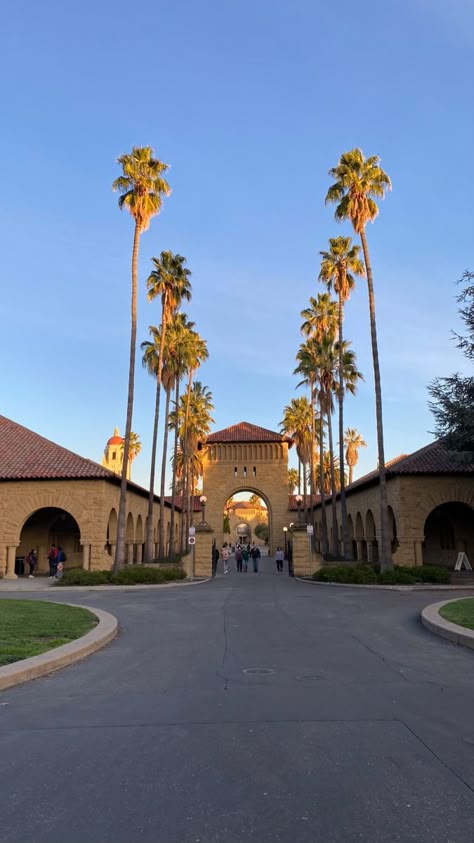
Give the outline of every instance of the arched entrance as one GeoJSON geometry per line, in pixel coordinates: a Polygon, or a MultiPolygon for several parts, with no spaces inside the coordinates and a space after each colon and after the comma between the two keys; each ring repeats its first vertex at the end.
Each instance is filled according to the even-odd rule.
{"type": "Polygon", "coordinates": [[[225,503],[223,513],[223,524],[224,540],[232,545],[239,544],[255,543],[262,551],[268,549],[271,527],[271,508],[265,497],[254,490],[242,490],[229,497],[225,503]]]}
{"type": "Polygon", "coordinates": [[[282,544],[284,535],[283,528],[288,528],[292,515],[289,511],[288,476],[288,450],[293,443],[291,438],[246,422],[241,423],[212,434],[201,445],[203,452],[203,491],[207,498],[206,511],[206,520],[214,532],[216,543],[220,546],[225,540],[223,528],[223,515],[227,500],[241,492],[255,494],[265,502],[268,514],[268,548],[271,556],[276,547],[282,544]]]}
{"type": "Polygon", "coordinates": [[[47,557],[49,547],[53,544],[62,548],[66,555],[65,567],[82,567],[82,554],[80,528],[73,516],[65,510],[54,507],[44,507],[31,514],[24,523],[20,535],[20,541],[17,551],[17,559],[24,557],[33,549],[37,550],[38,572],[43,573],[49,572],[47,557]]]}
{"type": "Polygon", "coordinates": [[[438,506],[432,510],[426,519],[424,528],[423,557],[423,564],[440,565],[453,569],[459,552],[464,551],[474,568],[474,509],[466,503],[456,502],[448,502],[438,506]]]}

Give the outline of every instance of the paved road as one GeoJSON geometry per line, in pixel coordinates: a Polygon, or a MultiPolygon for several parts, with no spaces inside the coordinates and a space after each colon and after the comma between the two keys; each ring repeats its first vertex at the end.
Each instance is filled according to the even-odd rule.
{"type": "MultiPolygon", "coordinates": [[[[418,622],[419,609],[440,597],[435,593],[374,592],[302,584],[276,572],[271,560],[263,560],[261,573],[219,575],[209,584],[166,590],[67,594],[68,602],[83,602],[112,611],[120,619],[121,635],[114,643],[88,660],[56,674],[0,694],[0,840],[4,843],[227,843],[323,843],[415,841],[421,843],[472,843],[474,802],[473,653],[430,635],[418,622]],[[244,672],[254,668],[274,671],[266,674],[244,672]]],[[[42,599],[62,599],[57,593],[42,599]]]]}

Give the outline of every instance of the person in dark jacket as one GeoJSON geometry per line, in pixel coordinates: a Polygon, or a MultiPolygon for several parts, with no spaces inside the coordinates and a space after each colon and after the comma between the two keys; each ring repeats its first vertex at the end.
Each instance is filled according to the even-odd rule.
{"type": "Polygon", "coordinates": [[[251,550],[251,555],[253,562],[253,571],[258,573],[259,569],[259,560],[261,555],[260,552],[259,548],[255,545],[254,545],[251,550]]]}

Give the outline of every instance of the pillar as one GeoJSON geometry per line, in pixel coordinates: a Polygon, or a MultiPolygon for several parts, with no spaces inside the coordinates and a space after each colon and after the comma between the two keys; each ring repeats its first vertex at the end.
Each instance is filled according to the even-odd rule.
{"type": "Polygon", "coordinates": [[[373,541],[368,539],[366,543],[367,547],[367,560],[369,564],[373,563],[374,559],[373,545],[373,541]]]}
{"type": "Polygon", "coordinates": [[[212,574],[212,545],[214,532],[208,524],[198,524],[195,528],[194,563],[194,576],[199,577],[210,577],[212,574]]]}
{"type": "Polygon", "coordinates": [[[294,575],[302,577],[306,576],[310,576],[312,572],[311,557],[310,538],[307,533],[306,524],[302,523],[296,523],[292,529],[293,557],[293,569],[294,575]]]}
{"type": "Polygon", "coordinates": [[[15,565],[16,553],[17,545],[8,545],[7,548],[6,564],[6,568],[5,579],[17,579],[17,575],[15,573],[15,565]]]}
{"type": "Polygon", "coordinates": [[[0,577],[4,577],[6,573],[6,564],[7,546],[1,543],[0,548],[0,577]]]}
{"type": "Polygon", "coordinates": [[[357,551],[357,557],[356,561],[361,561],[363,557],[363,542],[362,540],[358,540],[356,541],[357,551]]]}
{"type": "Polygon", "coordinates": [[[82,566],[84,570],[90,570],[90,544],[86,543],[83,543],[82,548],[83,546],[83,564],[82,566]]]}
{"type": "Polygon", "coordinates": [[[134,545],[133,541],[127,543],[126,548],[126,564],[133,564],[133,553],[134,545]]]}
{"type": "Polygon", "coordinates": [[[423,542],[423,539],[416,539],[414,543],[415,556],[415,560],[414,564],[417,566],[423,566],[423,550],[422,546],[423,542]]]}
{"type": "Polygon", "coordinates": [[[137,546],[136,560],[137,564],[141,564],[143,561],[143,547],[142,543],[138,543],[137,546]]]}

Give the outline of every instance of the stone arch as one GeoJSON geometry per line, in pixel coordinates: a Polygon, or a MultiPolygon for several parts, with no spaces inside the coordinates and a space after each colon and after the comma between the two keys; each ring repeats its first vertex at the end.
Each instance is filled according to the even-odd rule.
{"type": "Polygon", "coordinates": [[[439,565],[450,568],[454,568],[458,553],[464,551],[472,565],[474,561],[474,507],[462,501],[447,501],[430,510],[424,524],[423,563],[439,565]]]}
{"type": "Polygon", "coordinates": [[[110,512],[107,524],[106,539],[105,545],[106,551],[111,555],[116,544],[118,519],[116,509],[112,508],[110,512]]]}
{"type": "Polygon", "coordinates": [[[468,487],[459,483],[452,479],[447,479],[440,489],[427,488],[423,495],[419,497],[416,513],[417,521],[421,524],[425,523],[431,511],[444,504],[454,502],[464,504],[474,510],[474,483],[470,483],[468,487]]]}
{"type": "Polygon", "coordinates": [[[369,562],[378,563],[379,559],[378,550],[378,543],[376,533],[376,529],[375,520],[371,509],[368,509],[366,515],[366,526],[365,535],[367,550],[367,558],[369,562]]]}
{"type": "Polygon", "coordinates": [[[357,551],[355,558],[359,561],[366,561],[368,557],[367,548],[367,542],[365,538],[365,532],[362,517],[360,511],[358,511],[356,517],[355,531],[357,551]]]}
{"type": "Polygon", "coordinates": [[[352,558],[357,561],[357,543],[355,537],[355,533],[353,520],[351,515],[349,513],[347,518],[350,545],[352,552],[352,558]]]}
{"type": "Polygon", "coordinates": [[[268,496],[257,487],[243,482],[230,490],[231,491],[225,495],[224,500],[221,499],[220,512],[224,512],[228,500],[238,493],[245,492],[256,495],[263,500],[267,510],[268,527],[269,535],[268,545],[270,554],[272,550],[273,513],[271,503],[268,496]]]}
{"type": "Polygon", "coordinates": [[[139,514],[137,518],[135,533],[135,538],[136,542],[142,544],[144,539],[143,524],[141,515],[139,514]]]}
{"type": "Polygon", "coordinates": [[[127,542],[134,542],[134,523],[133,516],[131,512],[129,512],[127,518],[126,522],[126,526],[125,537],[127,542]]]}
{"type": "MultiPolygon", "coordinates": [[[[15,499],[15,519],[10,519],[12,544],[19,544],[21,532],[27,520],[36,512],[42,509],[51,508],[62,510],[70,514],[79,526],[81,535],[88,531],[90,525],[83,506],[79,505],[77,501],[66,494],[56,491],[49,490],[42,492],[23,495],[19,500],[15,499]]],[[[6,542],[10,538],[8,534],[9,530],[5,528],[6,542]]]]}
{"type": "Polygon", "coordinates": [[[391,551],[393,555],[395,553],[399,545],[398,537],[397,532],[397,525],[395,515],[393,508],[389,504],[388,509],[389,531],[389,537],[391,545],[391,551]]]}
{"type": "Polygon", "coordinates": [[[365,538],[368,540],[372,540],[376,538],[376,533],[375,520],[371,509],[369,509],[366,514],[365,525],[365,538]]]}
{"type": "Polygon", "coordinates": [[[42,507],[32,512],[22,525],[16,552],[18,558],[25,557],[32,549],[36,549],[39,573],[47,572],[49,568],[47,557],[49,548],[53,543],[57,548],[61,547],[66,554],[65,567],[78,567],[82,565],[81,531],[80,526],[74,516],[63,508],[55,507],[42,507]]]}
{"type": "Polygon", "coordinates": [[[355,533],[356,539],[360,541],[364,540],[364,527],[361,514],[360,512],[357,512],[356,518],[355,533]]]}

